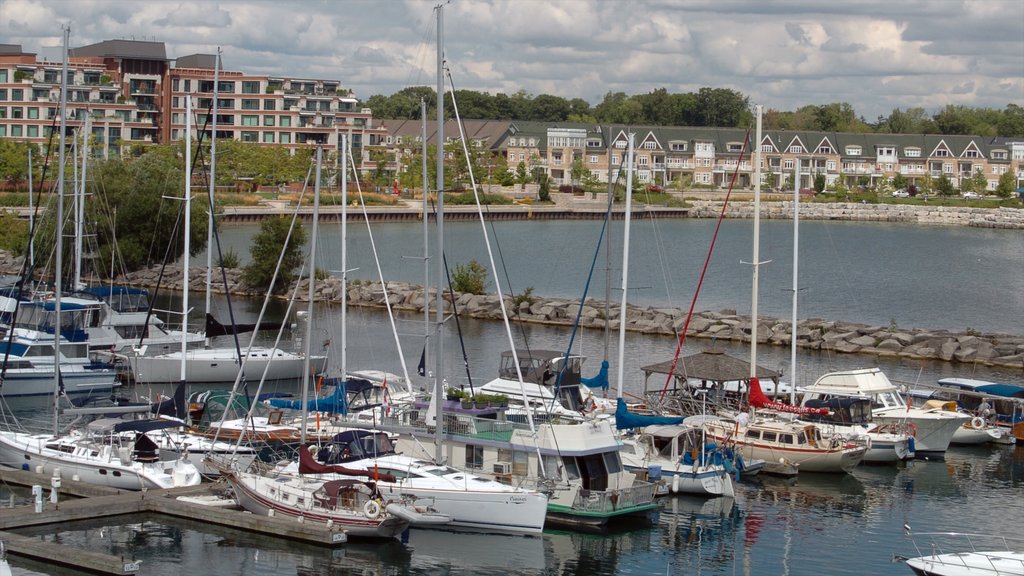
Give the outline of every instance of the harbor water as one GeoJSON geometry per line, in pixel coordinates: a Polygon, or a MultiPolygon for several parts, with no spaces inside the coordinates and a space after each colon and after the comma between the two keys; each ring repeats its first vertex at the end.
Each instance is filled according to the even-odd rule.
{"type": "MultiPolygon", "coordinates": [[[[951,448],[944,461],[914,461],[897,466],[859,467],[850,475],[802,475],[794,480],[761,478],[739,484],[736,499],[664,498],[649,525],[630,526],[605,535],[549,531],[534,539],[411,529],[404,541],[348,543],[336,549],[318,548],[160,516],[106,519],[18,531],[76,548],[97,550],[142,561],[142,574],[212,576],[306,574],[534,574],[538,575],[687,574],[732,575],[911,574],[893,555],[919,556],[904,529],[1020,535],[1016,522],[1024,512],[1024,447],[951,448]]],[[[800,316],[899,326],[1021,334],[1024,317],[1024,235],[1011,231],[828,222],[801,222],[800,316]]],[[[497,267],[508,270],[513,294],[532,287],[535,295],[579,298],[593,258],[599,222],[497,222],[490,231],[503,256],[497,267]]],[[[630,302],[688,309],[713,231],[713,221],[640,221],[633,227],[630,302]]],[[[879,366],[895,381],[910,386],[953,375],[1024,385],[1024,369],[990,368],[978,365],[799,351],[796,373],[791,375],[788,348],[760,346],[758,364],[783,371],[785,380],[803,385],[829,370],[879,366]]],[[[402,349],[399,355],[387,316],[380,310],[350,309],[344,333],[347,368],[410,372],[415,386],[428,385],[415,375],[426,331],[421,314],[400,314],[395,321],[402,349]]],[[[695,309],[750,311],[750,222],[726,221],[695,309]]],[[[464,385],[483,383],[496,375],[499,354],[512,345],[501,323],[460,318],[461,339],[452,320],[447,323],[442,349],[444,379],[464,385]]],[[[790,318],[792,222],[763,221],[760,315],[790,318]]],[[[423,283],[422,230],[416,224],[375,224],[372,230],[385,279],[423,283]]],[[[640,366],[671,359],[677,343],[673,338],[628,334],[622,387],[628,395],[664,385],[664,379],[644,382],[640,366]]],[[[488,266],[477,225],[448,223],[446,246],[449,267],[475,259],[488,266]]],[[[583,375],[595,374],[602,358],[610,358],[614,396],[617,352],[614,333],[609,345],[602,330],[576,333],[572,349],[587,356],[583,375]]],[[[565,327],[515,324],[512,344],[537,349],[567,349],[571,331],[565,327]]],[[[342,335],[338,308],[320,308],[314,316],[314,349],[328,343],[332,369],[338,369],[342,335]]],[[[377,280],[366,227],[350,224],[349,263],[354,278],[377,280]]],[[[687,341],[680,354],[693,354],[713,345],[746,360],[751,352],[742,343],[687,341]]],[[[247,241],[257,226],[226,227],[222,240],[245,259],[247,241]]],[[[15,574],[64,574],[69,572],[11,557],[15,574]]],[[[258,302],[234,301],[234,310],[240,322],[256,317],[258,302]]],[[[0,504],[27,499],[27,491],[0,485],[0,504]]],[[[604,299],[604,252],[589,295],[604,299]]],[[[38,416],[45,406],[14,406],[24,418],[38,416]]],[[[618,255],[612,254],[611,286],[618,286],[618,255]]],[[[321,243],[339,242],[340,234],[329,226],[321,243]]],[[[122,390],[149,398],[167,389],[122,390]]],[[[324,270],[339,270],[340,258],[317,263],[324,270]]],[[[270,316],[281,317],[287,304],[276,302],[270,316]]],[[[612,230],[612,245],[619,245],[621,223],[612,230]]],[[[218,297],[216,315],[225,317],[225,300],[218,297]]],[[[303,334],[298,324],[288,338],[303,334]]],[[[335,259],[339,250],[322,250],[335,259]]]]}

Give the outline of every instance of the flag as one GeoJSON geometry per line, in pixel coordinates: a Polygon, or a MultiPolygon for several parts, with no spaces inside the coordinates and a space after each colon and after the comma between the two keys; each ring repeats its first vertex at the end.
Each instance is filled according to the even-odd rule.
{"type": "Polygon", "coordinates": [[[390,411],[389,396],[387,386],[387,380],[385,375],[382,385],[383,397],[383,401],[382,405],[383,413],[385,417],[390,416],[390,411]]]}
{"type": "Polygon", "coordinates": [[[421,353],[421,357],[417,368],[417,372],[419,376],[426,376],[425,363],[425,356],[426,348],[425,345],[421,353]]]}

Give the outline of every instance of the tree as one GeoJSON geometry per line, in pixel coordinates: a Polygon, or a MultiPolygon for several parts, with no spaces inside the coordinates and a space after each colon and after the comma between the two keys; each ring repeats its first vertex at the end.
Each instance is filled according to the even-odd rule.
{"type": "Polygon", "coordinates": [[[955,189],[952,183],[946,174],[944,172],[935,183],[934,181],[934,189],[939,195],[946,196],[951,196],[955,194],[955,189]]]}
{"type": "Polygon", "coordinates": [[[474,259],[467,264],[457,264],[452,274],[452,291],[473,294],[484,294],[487,282],[487,269],[474,259]]]}
{"type": "Polygon", "coordinates": [[[305,229],[297,223],[289,238],[289,230],[292,219],[282,216],[265,219],[261,224],[260,231],[253,237],[250,249],[251,263],[243,268],[241,279],[243,285],[252,290],[276,293],[284,292],[296,279],[296,270],[302,263],[302,250],[306,241],[305,229]],[[271,287],[271,282],[279,259],[281,263],[276,282],[271,287]]]}
{"type": "Polygon", "coordinates": [[[521,161],[516,165],[515,176],[515,182],[519,184],[526,184],[530,182],[531,178],[530,174],[527,169],[525,161],[521,161]]]}
{"type": "Polygon", "coordinates": [[[988,190],[988,181],[982,170],[978,168],[971,177],[972,184],[973,189],[980,194],[986,194],[988,190]]]}
{"type": "Polygon", "coordinates": [[[541,169],[535,170],[534,179],[539,183],[538,194],[538,199],[545,202],[550,200],[550,179],[547,173],[541,169]]]}
{"type": "Polygon", "coordinates": [[[906,189],[908,182],[906,178],[903,174],[898,174],[892,178],[892,185],[894,189],[899,190],[906,189]]]}
{"type": "Polygon", "coordinates": [[[826,178],[823,173],[819,173],[815,175],[814,182],[814,188],[816,192],[820,194],[825,190],[826,182],[826,178]]]}
{"type": "Polygon", "coordinates": [[[1007,199],[1011,197],[1016,187],[1016,178],[1012,170],[1008,170],[1000,176],[997,186],[994,193],[1001,198],[1007,199]]]}

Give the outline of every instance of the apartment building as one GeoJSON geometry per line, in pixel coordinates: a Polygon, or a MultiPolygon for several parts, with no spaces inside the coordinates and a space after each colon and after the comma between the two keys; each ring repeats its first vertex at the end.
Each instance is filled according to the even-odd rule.
{"type": "MultiPolygon", "coordinates": [[[[214,91],[215,56],[198,54],[169,60],[164,43],[129,40],[111,40],[69,50],[67,123],[69,131],[90,130],[94,156],[112,157],[124,153],[131,145],[168,142],[182,139],[185,127],[186,95],[192,95],[196,130],[212,131],[209,121],[215,92],[218,100],[218,137],[296,149],[320,144],[337,150],[341,134],[348,135],[356,158],[366,161],[365,147],[383,142],[387,130],[375,124],[370,109],[359,106],[358,100],[336,80],[310,79],[252,75],[230,70],[219,70],[219,86],[214,91]]],[[[23,52],[20,45],[0,45],[0,136],[43,144],[59,121],[61,63],[37,59],[36,54],[23,52]]]]}

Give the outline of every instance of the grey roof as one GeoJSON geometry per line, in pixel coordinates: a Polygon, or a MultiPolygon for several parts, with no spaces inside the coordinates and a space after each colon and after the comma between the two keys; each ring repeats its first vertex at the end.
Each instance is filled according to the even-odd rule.
{"type": "MultiPolygon", "coordinates": [[[[692,355],[680,358],[673,369],[671,360],[642,367],[641,370],[648,376],[653,373],[662,374],[672,374],[681,378],[690,378],[715,382],[746,380],[750,378],[750,363],[726,354],[719,350],[711,349],[692,355]]],[[[758,378],[769,379],[776,379],[780,376],[779,372],[758,365],[756,373],[758,378]]]]}
{"type": "Polygon", "coordinates": [[[155,60],[168,61],[164,42],[137,41],[133,40],[108,40],[97,43],[69,50],[70,55],[74,57],[90,56],[105,57],[112,57],[142,60],[155,60]]]}
{"type": "MultiPolygon", "coordinates": [[[[463,120],[463,128],[467,138],[471,141],[485,141],[489,147],[493,147],[509,129],[509,122],[496,120],[463,120]]],[[[422,122],[418,119],[413,120],[403,119],[386,119],[380,121],[388,134],[405,138],[417,138],[422,136],[422,122]]],[[[460,132],[458,124],[453,120],[447,120],[444,125],[445,140],[460,140],[460,132]]],[[[436,121],[428,120],[427,125],[427,136],[428,142],[436,142],[436,121]]]]}
{"type": "Polygon", "coordinates": [[[19,44],[0,44],[0,55],[19,55],[23,54],[22,50],[22,46],[19,44]]]}
{"type": "Polygon", "coordinates": [[[216,69],[216,55],[212,54],[193,54],[177,58],[174,65],[178,68],[216,69]]]}

